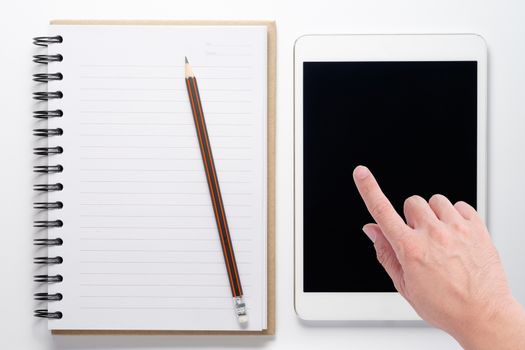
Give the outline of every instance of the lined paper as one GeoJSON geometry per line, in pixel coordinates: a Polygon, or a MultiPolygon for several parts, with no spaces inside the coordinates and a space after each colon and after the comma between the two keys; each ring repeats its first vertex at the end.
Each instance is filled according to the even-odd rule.
{"type": "Polygon", "coordinates": [[[63,292],[64,300],[49,305],[49,309],[62,311],[63,319],[49,321],[49,329],[208,330],[239,330],[209,193],[184,80],[184,56],[188,56],[198,80],[208,129],[250,319],[247,330],[262,330],[266,326],[266,27],[260,26],[78,26],[53,26],[52,32],[65,38],[62,44],[50,46],[50,53],[62,53],[64,62],[49,64],[49,72],[62,72],[65,80],[49,83],[50,91],[61,90],[65,98],[50,102],[49,109],[63,109],[64,117],[50,120],[49,127],[62,127],[65,135],[49,140],[64,147],[64,154],[50,157],[50,164],[62,164],[65,172],[50,176],[49,182],[63,182],[64,191],[50,194],[50,200],[63,200],[65,208],[49,213],[50,219],[59,218],[65,222],[62,228],[49,230],[49,236],[62,236],[65,245],[48,249],[50,256],[61,255],[65,263],[49,267],[49,274],[60,273],[65,277],[63,283],[49,285],[50,292],[63,292]]]}

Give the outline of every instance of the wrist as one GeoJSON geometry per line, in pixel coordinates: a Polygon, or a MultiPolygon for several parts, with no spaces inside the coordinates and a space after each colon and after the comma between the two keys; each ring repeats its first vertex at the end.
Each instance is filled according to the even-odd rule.
{"type": "Polygon", "coordinates": [[[501,349],[501,350],[512,349],[525,349],[525,311],[521,305],[511,296],[510,296],[493,307],[476,310],[457,331],[452,334],[461,345],[467,350],[501,349]]]}

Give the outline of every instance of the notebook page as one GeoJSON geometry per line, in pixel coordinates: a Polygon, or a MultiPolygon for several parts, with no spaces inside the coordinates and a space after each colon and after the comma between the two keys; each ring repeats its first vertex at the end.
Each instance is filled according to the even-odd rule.
{"type": "Polygon", "coordinates": [[[62,301],[51,303],[48,309],[62,311],[63,319],[49,321],[49,329],[203,330],[239,330],[211,202],[184,80],[184,56],[188,57],[198,81],[205,115],[249,316],[248,330],[260,330],[266,327],[266,98],[267,80],[266,26],[88,26],[54,25],[50,34],[63,36],[63,43],[49,46],[50,53],[61,53],[65,60],[48,65],[49,72],[61,72],[65,79],[49,84],[49,91],[62,90],[64,99],[49,102],[49,109],[63,109],[64,117],[50,120],[49,127],[62,127],[65,133],[48,141],[63,146],[64,154],[50,157],[50,164],[63,164],[64,172],[49,177],[50,183],[61,182],[64,186],[63,191],[49,194],[50,201],[63,200],[64,209],[49,212],[50,219],[61,218],[64,227],[49,229],[49,237],[60,236],[64,241],[63,246],[49,248],[49,256],[63,256],[64,264],[49,266],[49,274],[62,274],[65,281],[49,286],[49,293],[60,292],[65,296],[62,301]]]}

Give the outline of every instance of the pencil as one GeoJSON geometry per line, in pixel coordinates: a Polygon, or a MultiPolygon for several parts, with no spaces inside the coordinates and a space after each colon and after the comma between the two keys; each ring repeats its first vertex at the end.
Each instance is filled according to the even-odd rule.
{"type": "Polygon", "coordinates": [[[218,231],[227,272],[231,290],[234,301],[234,307],[239,323],[244,324],[249,320],[246,311],[246,306],[243,297],[243,292],[230,234],[229,228],[223,202],[211,147],[206,125],[200,96],[196,78],[190,64],[185,56],[185,80],[197,134],[208,186],[213,207],[215,219],[218,231]]]}

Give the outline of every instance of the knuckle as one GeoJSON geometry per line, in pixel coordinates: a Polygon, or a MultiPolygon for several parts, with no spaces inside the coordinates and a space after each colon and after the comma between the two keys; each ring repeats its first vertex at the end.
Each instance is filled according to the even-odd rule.
{"type": "Polygon", "coordinates": [[[467,234],[470,232],[470,229],[466,223],[458,221],[454,222],[451,225],[452,230],[456,233],[467,234]]]}
{"type": "Polygon", "coordinates": [[[443,235],[444,231],[444,229],[442,225],[438,225],[434,224],[428,227],[428,231],[429,235],[434,236],[439,236],[443,235]]]}
{"type": "Polygon", "coordinates": [[[379,202],[375,204],[372,206],[370,211],[371,211],[372,216],[376,217],[380,217],[385,215],[388,212],[389,208],[389,203],[385,201],[379,201],[379,202]]]}
{"type": "Polygon", "coordinates": [[[363,194],[368,196],[373,192],[374,188],[370,183],[369,181],[365,181],[362,186],[362,190],[363,194]]]}

